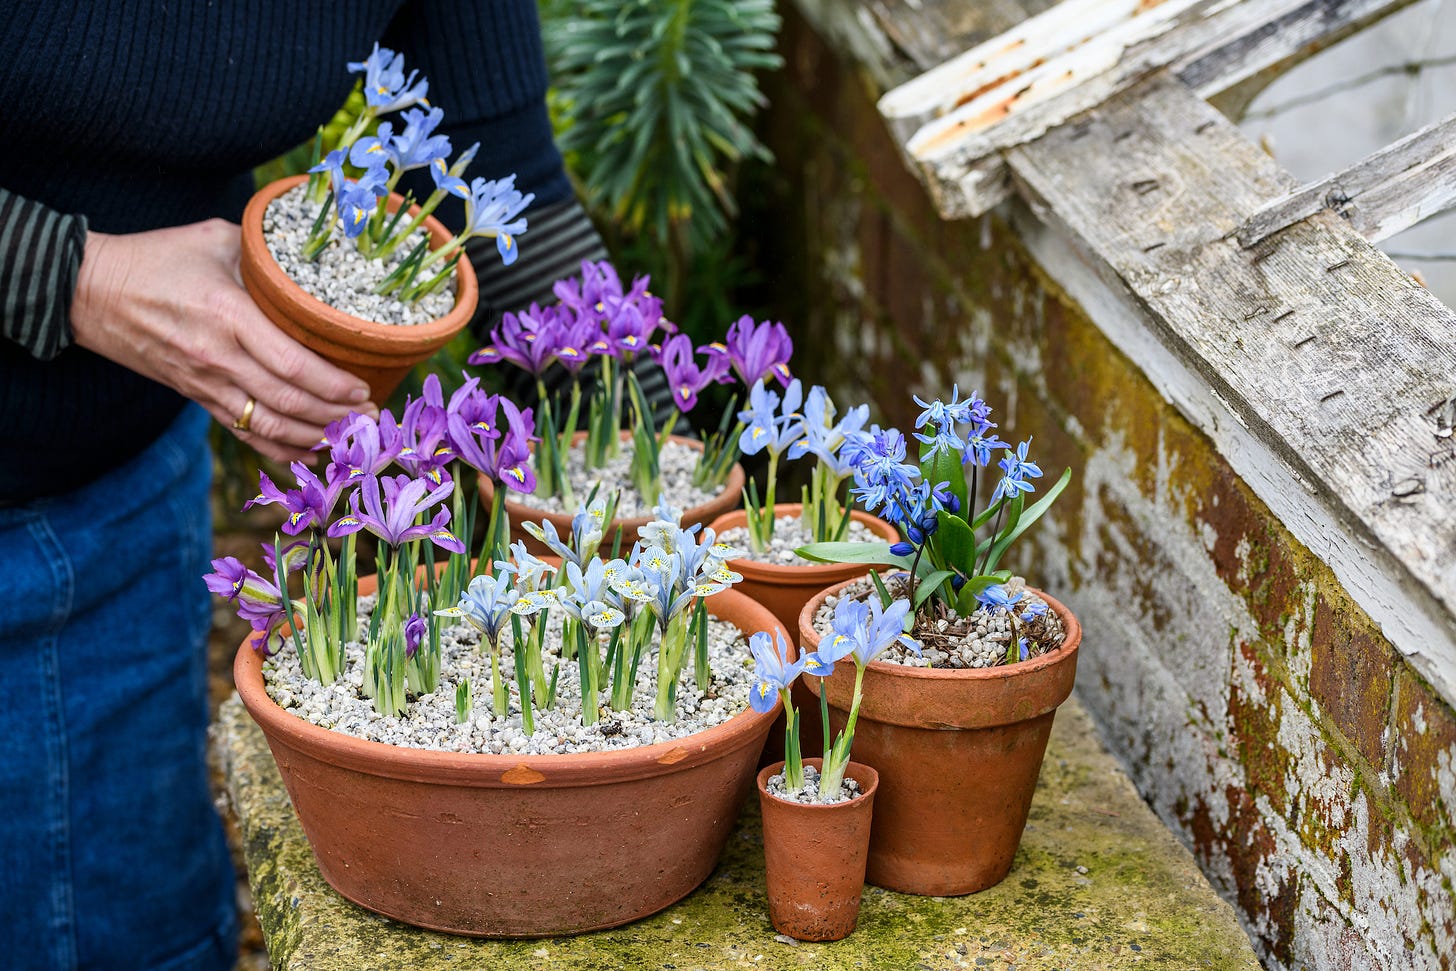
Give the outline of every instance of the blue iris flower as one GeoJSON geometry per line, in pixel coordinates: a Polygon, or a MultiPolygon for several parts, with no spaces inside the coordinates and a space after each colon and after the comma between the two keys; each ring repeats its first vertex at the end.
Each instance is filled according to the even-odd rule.
{"type": "Polygon", "coordinates": [[[443,118],[443,109],[433,108],[427,113],[418,109],[407,111],[402,115],[406,123],[404,130],[390,140],[388,148],[397,173],[427,166],[433,166],[438,158],[441,162],[450,154],[451,144],[448,136],[432,134],[443,118]]]}
{"type": "Polygon", "coordinates": [[[781,696],[804,669],[805,657],[791,663],[788,659],[789,647],[782,633],[776,630],[772,637],[766,632],[756,632],[750,638],[750,651],[755,663],[755,673],[754,682],[750,690],[750,703],[755,712],[764,713],[772,710],[779,702],[781,696]]]}
{"type": "Polygon", "coordinates": [[[385,191],[388,176],[382,165],[368,171],[355,182],[345,181],[337,192],[337,211],[346,237],[355,238],[362,233],[385,191]]]}
{"type": "Polygon", "coordinates": [[[739,412],[738,416],[747,426],[739,438],[740,450],[746,455],[752,455],[766,449],[773,455],[779,455],[796,443],[803,432],[803,425],[797,412],[802,400],[802,386],[798,379],[792,380],[786,389],[782,400],[759,379],[750,391],[749,409],[739,412]]]}
{"type": "Polygon", "coordinates": [[[359,138],[349,149],[349,162],[357,168],[366,169],[374,169],[385,165],[391,158],[389,143],[392,136],[392,123],[384,122],[379,125],[375,135],[359,138]]]}
{"type": "Polygon", "coordinates": [[[496,237],[498,250],[505,265],[514,263],[519,253],[514,238],[527,230],[527,220],[518,216],[534,199],[534,193],[523,194],[514,187],[515,175],[499,180],[477,178],[471,183],[469,196],[465,199],[466,215],[466,236],[496,237]]]}
{"type": "Polygon", "coordinates": [[[427,104],[428,81],[421,79],[416,83],[418,71],[411,71],[407,78],[404,72],[404,56],[386,48],[381,48],[376,41],[371,55],[362,62],[350,62],[347,66],[351,72],[363,72],[365,76],[363,91],[368,105],[375,115],[383,114],[421,103],[427,104]]]}

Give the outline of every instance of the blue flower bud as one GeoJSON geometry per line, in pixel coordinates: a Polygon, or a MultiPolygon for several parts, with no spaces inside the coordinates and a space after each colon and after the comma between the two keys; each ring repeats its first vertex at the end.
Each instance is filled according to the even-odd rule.
{"type": "Polygon", "coordinates": [[[953,514],[959,513],[961,508],[961,503],[958,497],[953,492],[946,497],[945,508],[953,514]]]}
{"type": "Polygon", "coordinates": [[[951,583],[953,590],[958,592],[962,589],[966,582],[966,577],[957,573],[951,579],[951,583]]]}
{"type": "Polygon", "coordinates": [[[920,522],[920,528],[926,536],[932,535],[937,531],[939,523],[938,517],[933,512],[925,517],[920,522]]]}
{"type": "Polygon", "coordinates": [[[913,554],[915,548],[912,543],[902,541],[890,545],[890,552],[895,555],[900,556],[907,556],[913,554]]]}
{"type": "Polygon", "coordinates": [[[904,527],[908,538],[911,542],[917,545],[924,543],[925,539],[925,535],[917,525],[910,523],[906,523],[904,527]]]}

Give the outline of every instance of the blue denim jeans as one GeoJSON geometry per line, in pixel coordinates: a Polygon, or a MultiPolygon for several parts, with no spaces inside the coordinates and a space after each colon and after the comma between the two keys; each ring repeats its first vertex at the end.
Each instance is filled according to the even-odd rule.
{"type": "Polygon", "coordinates": [[[162,436],[132,461],[75,492],[0,509],[0,917],[6,930],[2,964],[23,971],[126,969],[209,971],[231,968],[237,956],[233,874],[220,822],[209,795],[204,743],[208,717],[206,651],[211,609],[202,579],[211,555],[207,415],[191,404],[162,436]]]}

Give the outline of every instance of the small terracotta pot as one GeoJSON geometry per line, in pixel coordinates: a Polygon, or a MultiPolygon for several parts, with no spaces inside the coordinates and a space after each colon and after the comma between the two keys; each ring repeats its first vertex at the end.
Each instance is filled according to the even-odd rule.
{"type": "MultiPolygon", "coordinates": [[[[1066,633],[1061,648],[1025,662],[982,669],[935,669],[872,662],[865,672],[862,702],[853,743],[855,754],[876,766],[882,780],[865,879],[876,886],[920,895],[958,895],[976,892],[1000,882],[1010,870],[1026,821],[1055,712],[1072,690],[1082,630],[1076,618],[1063,604],[1036,590],[1061,619],[1066,633]]],[[[829,705],[832,731],[842,731],[853,691],[854,666],[838,665],[829,679],[804,678],[815,695],[822,683],[829,705]]],[[[806,604],[800,618],[801,649],[815,651],[821,639],[812,622],[821,603],[845,585],[825,590],[806,604]]]]}
{"type": "MultiPolygon", "coordinates": [[[[550,551],[522,528],[522,522],[549,520],[562,538],[569,537],[574,510],[570,513],[548,511],[510,497],[516,493],[508,493],[504,506],[510,521],[511,541],[523,541],[529,551],[538,556],[546,555],[550,551]]],[[[681,522],[684,528],[697,524],[705,525],[736,506],[741,496],[745,481],[742,465],[735,463],[726,480],[723,489],[708,502],[684,509],[681,522]]],[[[625,553],[638,538],[640,529],[654,518],[650,516],[614,519],[604,532],[603,549],[610,550],[616,529],[623,531],[621,548],[625,553]]],[[[494,493],[494,484],[483,476],[479,484],[485,509],[490,508],[494,493]]],[[[701,451],[703,446],[699,441],[682,436],[672,435],[670,441],[701,451]]],[[[572,444],[577,445],[585,440],[587,432],[576,432],[572,444]]],[[[792,637],[794,628],[792,621],[783,624],[787,636],[792,637]]],[[[624,441],[630,436],[630,432],[623,431],[624,441]]]]}
{"type": "MultiPolygon", "coordinates": [[[[746,797],[772,716],[747,710],[723,724],[675,741],[616,751],[554,755],[506,755],[453,753],[391,746],[326,730],[282,710],[265,693],[261,657],[244,642],[235,657],[234,674],[240,698],[264,732],[323,877],[345,897],[373,911],[417,926],[481,937],[533,937],[572,934],[620,925],[657,912],[692,892],[713,870],[746,797]]],[[[709,612],[748,633],[777,627],[769,611],[730,590],[708,599],[709,612]]],[[[370,592],[372,578],[361,578],[361,592],[370,592]]]]}
{"type": "MultiPolygon", "coordinates": [[[[263,217],[270,202],[308,179],[303,175],[276,180],[255,193],[247,205],[242,220],[240,272],[245,286],[263,313],[284,332],[322,356],[368,382],[373,403],[383,408],[395,388],[415,364],[430,357],[464,328],[474,314],[478,300],[478,283],[466,257],[462,256],[456,270],[456,304],[448,315],[423,324],[408,326],[383,324],[344,314],[307,293],[286,274],[268,251],[263,232],[263,217]]],[[[454,236],[432,216],[423,221],[435,248],[454,236]]],[[[393,193],[386,206],[393,213],[405,200],[393,193]]]]}
{"type": "MultiPolygon", "coordinates": [[[[772,564],[744,558],[729,561],[730,567],[744,577],[734,588],[768,607],[790,632],[796,632],[799,616],[805,603],[814,595],[827,587],[863,576],[870,571],[872,565],[853,563],[819,563],[772,564]]],[[[891,544],[899,539],[898,531],[890,523],[860,510],[852,510],[851,519],[868,527],[880,538],[891,544]]],[[[747,524],[747,511],[737,508],[718,517],[708,524],[720,537],[727,530],[743,527],[747,524]]],[[[777,503],[774,507],[775,516],[801,516],[803,509],[802,503],[777,503]]]]}
{"type": "MultiPolygon", "coordinates": [[[[845,775],[859,783],[860,796],[839,804],[804,804],[781,799],[767,792],[767,780],[784,769],[784,761],[762,769],[756,778],[762,818],[769,917],[776,931],[805,942],[842,940],[854,930],[860,908],[871,829],[871,821],[879,778],[875,769],[855,761],[848,762],[845,775]]],[[[820,768],[822,759],[804,759],[804,764],[820,768]]]]}

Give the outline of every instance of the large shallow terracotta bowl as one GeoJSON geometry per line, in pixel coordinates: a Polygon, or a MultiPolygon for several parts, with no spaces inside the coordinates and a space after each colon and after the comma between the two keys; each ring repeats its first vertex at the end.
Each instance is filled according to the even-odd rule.
{"type": "MultiPolygon", "coordinates": [[[[571,934],[621,925],[661,910],[694,890],[712,871],[753,782],[757,760],[773,717],[748,710],[718,726],[676,741],[611,752],[537,756],[466,754],[395,747],[326,730],[284,711],[265,694],[261,657],[245,643],[235,656],[234,675],[242,702],[263,730],[322,874],[343,896],[371,910],[419,926],[472,936],[531,937],[571,934]]],[[[707,600],[711,614],[749,633],[776,628],[771,613],[741,595],[728,590],[707,600]]]]}

